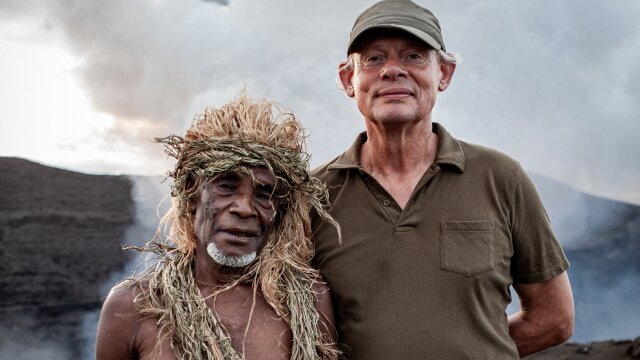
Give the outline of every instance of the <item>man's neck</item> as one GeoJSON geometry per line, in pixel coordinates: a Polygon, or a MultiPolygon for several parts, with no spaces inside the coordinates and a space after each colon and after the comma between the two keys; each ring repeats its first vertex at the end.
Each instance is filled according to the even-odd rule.
{"type": "Polygon", "coordinates": [[[409,174],[419,169],[423,170],[421,174],[433,163],[437,150],[437,135],[432,132],[432,121],[424,121],[414,125],[391,128],[384,128],[367,122],[367,140],[362,146],[360,158],[363,169],[368,172],[388,175],[397,174],[409,174]]]}
{"type": "Polygon", "coordinates": [[[216,290],[224,287],[236,281],[245,274],[246,268],[236,268],[222,265],[215,262],[205,252],[204,256],[199,256],[197,251],[195,256],[194,265],[194,277],[198,285],[201,289],[216,290]]]}
{"type": "Polygon", "coordinates": [[[432,132],[432,123],[426,121],[392,129],[379,127],[373,124],[367,123],[367,141],[362,145],[360,159],[363,169],[377,180],[384,189],[393,197],[400,207],[404,208],[421,177],[434,162],[437,151],[437,134],[432,132]]]}

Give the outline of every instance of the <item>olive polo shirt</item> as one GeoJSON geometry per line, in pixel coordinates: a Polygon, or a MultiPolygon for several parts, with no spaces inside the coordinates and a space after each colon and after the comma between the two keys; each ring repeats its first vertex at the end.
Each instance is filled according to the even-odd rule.
{"type": "Polygon", "coordinates": [[[332,290],[339,339],[348,360],[390,359],[518,359],[517,349],[509,334],[505,310],[511,299],[509,287],[512,283],[542,282],[562,273],[568,268],[568,263],[553,233],[546,213],[533,184],[517,162],[498,151],[454,139],[440,124],[434,124],[434,131],[439,135],[436,159],[420,180],[405,208],[401,209],[384,188],[361,168],[360,151],[367,134],[360,134],[352,147],[340,156],[315,170],[314,174],[327,184],[332,205],[330,212],[342,228],[342,245],[338,242],[337,232],[331,225],[312,218],[316,252],[314,263],[332,290]]]}

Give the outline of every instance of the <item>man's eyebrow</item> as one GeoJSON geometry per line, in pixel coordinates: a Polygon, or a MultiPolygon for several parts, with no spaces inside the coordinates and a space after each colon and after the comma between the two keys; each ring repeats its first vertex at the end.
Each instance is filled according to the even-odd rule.
{"type": "Polygon", "coordinates": [[[227,173],[223,173],[217,176],[216,177],[213,181],[228,180],[234,181],[239,180],[240,177],[238,173],[234,172],[229,172],[227,173]]]}
{"type": "Polygon", "coordinates": [[[275,184],[270,182],[264,183],[258,180],[256,180],[255,183],[255,187],[261,189],[273,189],[275,186],[275,184]]]}

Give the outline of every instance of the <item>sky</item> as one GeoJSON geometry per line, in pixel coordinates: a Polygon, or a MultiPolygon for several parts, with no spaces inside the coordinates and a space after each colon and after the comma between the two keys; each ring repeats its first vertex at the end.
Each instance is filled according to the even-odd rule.
{"type": "MultiPolygon", "coordinates": [[[[312,165],[318,165],[340,154],[365,127],[353,101],[339,90],[336,80],[337,65],[344,59],[349,31],[357,15],[374,1],[312,1],[290,0],[253,1],[153,0],[0,0],[0,156],[15,156],[66,169],[99,174],[161,175],[171,164],[153,138],[185,131],[195,116],[207,106],[219,106],[234,98],[245,86],[250,96],[270,99],[292,109],[307,129],[312,165]]],[[[433,119],[445,126],[456,138],[501,150],[521,162],[526,169],[595,195],[640,204],[640,67],[640,2],[631,0],[595,1],[591,0],[455,1],[415,1],[433,11],[440,20],[447,49],[463,56],[450,88],[439,96],[433,119]]]]}

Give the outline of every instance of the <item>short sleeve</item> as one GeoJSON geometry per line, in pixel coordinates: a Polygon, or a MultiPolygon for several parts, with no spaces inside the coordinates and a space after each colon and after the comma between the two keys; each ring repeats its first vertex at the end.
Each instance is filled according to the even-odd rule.
{"type": "Polygon", "coordinates": [[[510,212],[512,244],[514,253],[511,264],[511,272],[515,283],[533,283],[546,281],[560,274],[569,268],[569,263],[560,245],[553,232],[549,218],[538,193],[531,180],[519,165],[517,170],[517,180],[512,199],[510,212]]]}

